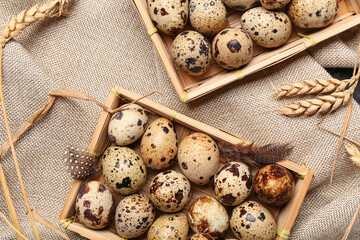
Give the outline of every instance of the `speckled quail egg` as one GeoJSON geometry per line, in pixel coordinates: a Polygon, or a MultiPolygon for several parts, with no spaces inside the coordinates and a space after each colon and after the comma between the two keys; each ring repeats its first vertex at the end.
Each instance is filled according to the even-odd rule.
{"type": "Polygon", "coordinates": [[[229,226],[229,217],[225,209],[218,201],[211,197],[207,196],[203,196],[196,200],[190,207],[188,214],[188,220],[191,227],[195,233],[207,233],[216,239],[222,239],[225,233],[229,226]]]}
{"type": "Polygon", "coordinates": [[[112,146],[107,148],[102,156],[101,161],[101,167],[104,179],[107,185],[115,192],[119,194],[128,195],[136,192],[142,187],[146,180],[147,173],[145,164],[139,155],[133,150],[127,147],[122,147],[112,146]]]}
{"type": "Polygon", "coordinates": [[[226,16],[226,8],[224,4],[221,0],[190,0],[189,9],[190,10],[189,15],[190,22],[193,28],[197,31],[207,36],[212,36],[216,34],[227,26],[228,22],[226,16]]]}
{"type": "Polygon", "coordinates": [[[119,235],[124,238],[134,238],[139,236],[146,232],[151,225],[155,219],[155,211],[153,206],[150,200],[146,195],[142,194],[135,194],[126,197],[120,201],[116,209],[115,218],[115,223],[116,229],[119,235]]]}
{"type": "Polygon", "coordinates": [[[75,208],[76,212],[76,216],[79,221],[87,227],[93,229],[100,229],[106,227],[112,219],[115,211],[115,202],[113,197],[109,189],[103,184],[98,181],[90,181],[83,186],[80,190],[77,197],[76,202],[75,208]]]}
{"type": "Polygon", "coordinates": [[[284,7],[292,0],[260,0],[261,5],[265,8],[271,10],[275,9],[279,9],[284,7]]]}
{"type": "Polygon", "coordinates": [[[169,35],[173,35],[177,34],[182,31],[186,24],[188,20],[188,14],[189,10],[188,5],[189,5],[188,0],[171,1],[165,0],[147,0],[149,14],[155,26],[162,32],[169,35]]]}
{"type": "Polygon", "coordinates": [[[276,235],[276,224],[275,220],[269,210],[260,204],[254,201],[247,201],[242,204],[236,207],[233,211],[230,221],[230,227],[235,235],[238,239],[247,240],[271,240],[275,239],[276,235]]]}
{"type": "Polygon", "coordinates": [[[248,33],[254,42],[263,47],[270,48],[277,47],[285,43],[289,38],[291,34],[292,29],[292,25],[290,20],[288,16],[284,13],[280,11],[271,11],[266,9],[262,7],[258,7],[249,10],[244,13],[241,18],[242,25],[244,30],[248,33]]]}
{"type": "Polygon", "coordinates": [[[214,183],[213,187],[215,198],[223,204],[225,205],[234,206],[238,205],[244,201],[250,195],[252,187],[252,176],[251,172],[249,168],[246,164],[239,162],[229,162],[222,167],[218,170],[214,177],[214,183]]]}
{"type": "Polygon", "coordinates": [[[144,109],[140,106],[136,104],[132,104],[116,113],[112,116],[108,126],[108,132],[109,140],[116,143],[118,145],[123,146],[128,145],[134,142],[141,137],[145,130],[148,119],[144,109]]]}
{"type": "Polygon", "coordinates": [[[206,233],[198,233],[193,235],[188,239],[191,240],[214,240],[214,238],[210,235],[206,233]]]}
{"type": "Polygon", "coordinates": [[[179,211],[189,202],[191,195],[191,184],[184,175],[173,170],[167,170],[156,175],[152,181],[150,187],[150,198],[153,203],[155,207],[165,212],[175,212],[179,211]]]}
{"type": "Polygon", "coordinates": [[[259,6],[259,0],[223,0],[224,4],[228,7],[234,10],[241,11],[245,11],[251,8],[259,6]]]}
{"type": "Polygon", "coordinates": [[[200,185],[204,185],[208,183],[216,172],[219,166],[219,162],[220,154],[217,145],[213,139],[209,136],[205,134],[199,132],[195,132],[188,136],[183,139],[179,146],[178,155],[178,159],[179,165],[182,171],[187,178],[193,182],[200,185]]]}
{"type": "Polygon", "coordinates": [[[164,118],[158,118],[148,127],[143,136],[141,142],[140,148],[142,157],[144,161],[150,168],[158,170],[164,169],[170,166],[173,162],[177,153],[178,149],[178,141],[176,131],[172,123],[168,119],[164,118]]]}
{"type": "Polygon", "coordinates": [[[188,235],[189,227],[187,220],[187,217],[185,213],[179,212],[180,213],[169,214],[165,214],[155,220],[155,221],[148,231],[147,240],[186,240],[188,235]]]}
{"type": "Polygon", "coordinates": [[[256,174],[254,180],[253,189],[257,196],[260,201],[266,204],[278,206],[283,204],[290,200],[294,192],[295,186],[295,182],[293,177],[291,173],[287,169],[283,167],[278,165],[273,164],[271,165],[267,165],[260,169],[256,174]]]}
{"type": "Polygon", "coordinates": [[[226,69],[231,70],[236,69],[246,64],[251,60],[253,53],[253,44],[251,39],[247,33],[240,29],[231,28],[227,28],[218,33],[215,37],[212,43],[212,52],[215,59],[218,65],[226,69]]]}
{"type": "Polygon", "coordinates": [[[326,26],[330,24],[334,21],[337,16],[338,11],[338,7],[337,0],[292,0],[288,7],[288,14],[292,22],[297,26],[304,28],[321,28],[326,26]]]}
{"type": "Polygon", "coordinates": [[[211,61],[211,48],[210,44],[206,38],[198,32],[192,31],[184,31],[177,36],[174,40],[171,47],[171,51],[175,64],[185,72],[191,75],[200,75],[206,72],[210,65],[211,61]]]}

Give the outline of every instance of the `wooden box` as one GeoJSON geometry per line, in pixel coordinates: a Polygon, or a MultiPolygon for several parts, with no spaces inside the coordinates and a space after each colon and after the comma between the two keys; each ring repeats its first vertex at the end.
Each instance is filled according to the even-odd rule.
{"type": "MultiPolygon", "coordinates": [[[[292,37],[281,47],[270,49],[262,48],[254,43],[254,54],[252,60],[236,74],[232,71],[225,70],[220,67],[213,61],[208,71],[200,76],[191,76],[185,73],[176,66],[172,60],[170,51],[173,38],[165,34],[157,32],[150,36],[178,95],[183,103],[191,101],[205,95],[237,80],[283,61],[297,54],[318,43],[360,24],[360,0],[338,0],[339,8],[338,17],[333,24],[325,28],[316,30],[310,30],[293,27],[292,37]],[[298,36],[299,33],[305,35],[305,37],[298,36]]],[[[148,13],[146,0],[132,0],[149,33],[155,28],[148,13]]],[[[240,18],[242,13],[228,10],[228,17],[229,27],[241,28],[240,18]]]]}
{"type": "MultiPolygon", "coordinates": [[[[178,134],[179,142],[193,131],[199,131],[208,134],[217,141],[224,141],[235,144],[248,141],[185,116],[173,110],[163,106],[148,99],[144,98],[137,103],[149,111],[149,123],[158,117],[173,118],[174,125],[178,134]]],[[[285,205],[280,208],[268,208],[274,216],[277,222],[277,228],[283,230],[290,232],[295,221],[310,184],[313,177],[312,171],[297,165],[289,161],[283,161],[278,164],[290,170],[296,176],[300,174],[302,178],[295,177],[296,181],[295,191],[291,200],[285,205]]],[[[105,230],[91,230],[79,223],[73,222],[67,228],[83,236],[95,240],[118,240],[123,239],[116,234],[114,220],[105,230]]],[[[96,127],[95,132],[89,150],[91,152],[100,154],[108,145],[107,127],[111,116],[108,112],[103,111],[96,127]]],[[[75,203],[78,192],[83,182],[76,179],[72,186],[59,218],[60,221],[74,216],[75,203]]],[[[122,96],[123,101],[111,91],[105,105],[113,109],[124,103],[137,99],[141,96],[121,88],[117,87],[117,92],[122,96]]],[[[201,195],[213,195],[211,187],[211,183],[205,186],[199,186],[192,184],[192,198],[185,208],[185,213],[192,202],[201,195]]],[[[160,172],[148,169],[148,175],[146,183],[142,188],[140,192],[147,194],[149,197],[149,186],[154,176],[160,172]]],[[[129,146],[139,153],[139,140],[129,146]]],[[[99,173],[92,178],[104,182],[103,176],[99,173]]],[[[180,172],[181,171],[176,161],[170,168],[174,169],[180,172]]],[[[117,203],[124,197],[113,194],[117,203]]],[[[233,236],[230,228],[227,233],[229,237],[233,236]]],[[[145,235],[137,239],[146,239],[146,233],[145,235]]],[[[252,169],[254,174],[257,169],[252,169]]],[[[279,235],[276,239],[282,239],[279,235]]],[[[231,208],[226,208],[231,212],[231,208]]],[[[251,195],[250,199],[254,198],[251,195]]]]}

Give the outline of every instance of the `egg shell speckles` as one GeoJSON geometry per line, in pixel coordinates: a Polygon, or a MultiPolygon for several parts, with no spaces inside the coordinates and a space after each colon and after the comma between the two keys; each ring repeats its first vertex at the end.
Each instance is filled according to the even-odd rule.
{"type": "Polygon", "coordinates": [[[189,240],[214,240],[214,238],[210,235],[206,233],[197,233],[199,234],[195,234],[190,237],[189,240]]]}
{"type": "Polygon", "coordinates": [[[90,181],[81,188],[79,192],[76,200],[75,209],[77,219],[83,224],[87,227],[91,229],[100,229],[106,227],[112,219],[115,211],[115,203],[112,195],[109,189],[103,184],[97,181],[90,181]]]}
{"type": "Polygon", "coordinates": [[[143,136],[140,147],[142,157],[147,166],[153,169],[159,170],[164,169],[168,167],[172,164],[175,159],[178,149],[178,143],[176,131],[174,127],[172,122],[165,118],[158,118],[148,127],[143,136]]]}
{"type": "Polygon", "coordinates": [[[212,36],[216,34],[220,31],[225,28],[228,22],[226,16],[226,8],[224,4],[221,0],[190,0],[189,9],[190,10],[189,14],[190,22],[193,28],[197,31],[207,36],[212,36]]]}
{"type": "Polygon", "coordinates": [[[115,113],[112,117],[109,123],[108,128],[108,134],[110,142],[114,142],[118,145],[123,146],[128,145],[134,142],[141,137],[145,130],[148,119],[144,109],[140,106],[136,104],[133,104],[115,113]]]}
{"type": "Polygon", "coordinates": [[[234,10],[241,11],[245,11],[251,8],[253,8],[259,6],[260,4],[258,0],[223,0],[224,4],[230,8],[234,10]]]}
{"type": "Polygon", "coordinates": [[[292,25],[289,17],[285,13],[278,11],[271,11],[266,9],[262,7],[258,7],[249,10],[244,13],[241,18],[241,22],[244,30],[249,34],[253,41],[259,45],[267,48],[271,48],[280,46],[286,42],[289,38],[291,34],[292,29],[292,25]]]}
{"type": "Polygon", "coordinates": [[[241,204],[250,195],[252,187],[252,181],[253,181],[251,172],[249,168],[246,164],[239,162],[231,162],[226,164],[218,170],[214,177],[214,183],[213,188],[216,199],[225,205],[234,206],[241,204]]]}
{"type": "Polygon", "coordinates": [[[119,235],[124,238],[134,238],[144,234],[151,225],[155,219],[155,210],[150,200],[146,195],[142,194],[135,194],[130,196],[126,197],[120,201],[116,209],[115,218],[115,223],[116,229],[119,235]]]}
{"type": "Polygon", "coordinates": [[[185,72],[191,75],[200,75],[207,71],[210,65],[211,61],[211,48],[210,44],[206,38],[198,32],[192,31],[184,31],[177,36],[174,40],[171,47],[171,51],[173,59],[176,65],[180,68],[185,72]]]}
{"type": "Polygon", "coordinates": [[[254,201],[247,201],[233,209],[232,216],[230,220],[230,227],[235,235],[238,239],[247,240],[271,240],[275,239],[276,233],[276,224],[275,220],[271,214],[270,211],[260,204],[254,201]]]}
{"type": "Polygon", "coordinates": [[[247,33],[240,29],[231,28],[227,28],[218,33],[215,37],[212,43],[212,50],[213,56],[216,61],[218,65],[226,69],[231,70],[236,69],[246,64],[251,60],[253,53],[253,44],[251,39],[247,33]]]}
{"type": "Polygon", "coordinates": [[[150,240],[186,240],[188,235],[189,227],[187,220],[187,217],[185,213],[179,212],[180,213],[169,214],[165,214],[155,220],[155,221],[148,231],[147,239],[150,240]]]}
{"type": "Polygon", "coordinates": [[[191,184],[184,175],[173,170],[168,170],[163,172],[162,172],[155,176],[150,186],[150,198],[155,206],[162,211],[167,212],[174,212],[179,211],[189,202],[191,195],[191,184]]]}
{"type": "Polygon", "coordinates": [[[162,32],[169,35],[173,35],[177,34],[182,31],[186,24],[188,20],[189,9],[188,4],[189,6],[188,0],[171,1],[167,0],[147,0],[149,14],[155,26],[162,32]]]}
{"type": "Polygon", "coordinates": [[[219,162],[220,154],[217,145],[213,139],[207,135],[199,132],[196,132],[188,136],[183,139],[179,146],[178,155],[178,159],[179,165],[182,171],[187,178],[191,181],[195,183],[200,185],[204,185],[208,183],[216,172],[219,167],[219,162]]]}
{"type": "Polygon", "coordinates": [[[257,195],[258,198],[262,203],[278,206],[283,204],[290,200],[294,192],[295,186],[295,182],[293,177],[291,173],[287,169],[283,167],[278,165],[273,164],[271,165],[267,165],[260,169],[256,174],[254,180],[254,191],[257,195]]]}
{"type": "Polygon", "coordinates": [[[143,161],[139,155],[133,150],[126,147],[122,147],[112,146],[106,149],[101,159],[101,167],[104,179],[107,185],[115,192],[119,194],[128,195],[136,192],[142,187],[146,180],[147,172],[146,167],[143,161]]]}
{"type": "Polygon", "coordinates": [[[303,28],[321,28],[329,25],[336,19],[338,11],[338,5],[337,0],[293,0],[288,6],[288,14],[292,22],[296,25],[303,28]]]}
{"type": "Polygon", "coordinates": [[[211,197],[207,196],[203,196],[196,200],[190,207],[188,214],[188,220],[191,227],[195,233],[207,233],[216,239],[222,239],[225,233],[229,226],[229,217],[227,213],[225,208],[215,199],[211,197]]]}
{"type": "Polygon", "coordinates": [[[262,6],[267,9],[271,10],[275,9],[279,9],[284,7],[292,0],[260,0],[262,6]]]}

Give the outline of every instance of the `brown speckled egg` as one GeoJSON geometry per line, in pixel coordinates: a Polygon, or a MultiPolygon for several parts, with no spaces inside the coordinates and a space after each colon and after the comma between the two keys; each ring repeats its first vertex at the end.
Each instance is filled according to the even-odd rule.
{"type": "Polygon", "coordinates": [[[171,47],[171,51],[175,64],[185,72],[191,75],[200,75],[207,71],[210,65],[211,61],[211,48],[210,44],[206,38],[198,32],[192,31],[184,31],[177,36],[174,40],[171,47]]]}
{"type": "Polygon", "coordinates": [[[254,179],[253,188],[257,196],[260,201],[266,204],[278,206],[283,204],[290,200],[294,192],[295,186],[295,182],[293,177],[291,173],[285,168],[281,166],[273,164],[274,165],[267,165],[259,170],[256,174],[254,179]]]}
{"type": "Polygon", "coordinates": [[[245,11],[251,8],[253,8],[259,6],[259,0],[223,0],[224,4],[230,8],[237,11],[245,11]]]}
{"type": "Polygon", "coordinates": [[[115,202],[113,197],[109,189],[103,184],[97,181],[90,181],[83,186],[80,190],[77,197],[75,206],[76,216],[79,221],[87,227],[93,229],[100,229],[106,227],[112,219],[115,211],[115,202]]]}
{"type": "Polygon", "coordinates": [[[171,214],[165,214],[155,220],[155,221],[148,231],[147,240],[186,240],[188,235],[189,228],[186,214],[182,212],[171,214]]]}
{"type": "Polygon", "coordinates": [[[213,188],[216,199],[225,205],[234,206],[238,205],[244,201],[250,195],[252,187],[252,181],[253,181],[251,172],[249,168],[246,164],[239,162],[229,162],[222,167],[218,170],[214,177],[214,184],[213,188]]]}
{"type": "Polygon", "coordinates": [[[226,27],[227,23],[226,12],[226,8],[224,4],[221,0],[190,0],[189,8],[190,10],[189,14],[190,22],[193,28],[197,31],[207,36],[213,36],[226,27]]]}
{"type": "Polygon", "coordinates": [[[288,7],[288,14],[292,22],[297,26],[304,28],[321,28],[329,25],[336,19],[338,11],[338,7],[337,0],[292,0],[288,7]]]}
{"type": "Polygon", "coordinates": [[[147,173],[145,164],[139,155],[133,150],[126,147],[122,147],[112,146],[107,148],[102,156],[101,161],[101,166],[104,179],[107,185],[115,192],[119,194],[128,195],[136,192],[142,187],[146,180],[147,173]]]}
{"type": "Polygon", "coordinates": [[[148,119],[144,109],[140,106],[136,104],[132,104],[116,113],[112,116],[108,126],[108,132],[109,140],[116,143],[118,145],[123,146],[128,145],[134,142],[141,137],[145,130],[148,119]]]}
{"type": "Polygon", "coordinates": [[[171,1],[165,0],[148,0],[147,2],[149,14],[156,28],[157,28],[162,32],[169,35],[173,35],[177,34],[182,31],[186,24],[188,20],[188,14],[189,10],[188,5],[189,5],[188,0],[171,1]]]}
{"type": "Polygon", "coordinates": [[[142,194],[134,194],[126,197],[120,201],[116,209],[115,218],[115,223],[116,229],[119,235],[124,238],[134,238],[144,234],[154,221],[155,217],[155,211],[153,206],[150,200],[146,195],[142,194]]]}
{"type": "Polygon", "coordinates": [[[290,20],[288,16],[284,13],[280,11],[271,11],[266,9],[262,7],[258,7],[249,10],[244,13],[241,18],[241,22],[244,30],[248,33],[254,42],[263,47],[270,48],[281,46],[283,44],[288,40],[291,34],[292,29],[292,25],[290,20]]]}
{"type": "Polygon", "coordinates": [[[210,235],[206,233],[197,233],[199,234],[195,234],[190,237],[189,240],[214,240],[214,238],[210,235]]]}
{"type": "Polygon", "coordinates": [[[227,213],[225,208],[217,201],[213,198],[208,196],[203,196],[191,204],[188,214],[188,220],[191,227],[195,233],[207,233],[216,239],[222,239],[225,233],[229,226],[229,217],[227,213]]]}
{"type": "Polygon", "coordinates": [[[271,10],[275,9],[279,9],[284,7],[292,0],[260,0],[262,6],[267,9],[271,10]]]}
{"type": "Polygon", "coordinates": [[[166,171],[162,172],[155,176],[150,186],[150,198],[155,206],[162,211],[167,212],[175,212],[179,211],[189,202],[191,195],[191,184],[184,175],[175,171],[171,170],[166,171]]]}
{"type": "Polygon", "coordinates": [[[219,166],[219,162],[220,154],[217,145],[213,139],[209,136],[200,132],[196,132],[188,136],[183,139],[179,146],[178,155],[178,159],[179,165],[182,171],[187,178],[193,182],[200,185],[204,185],[208,183],[216,172],[219,166]]]}
{"type": "Polygon", "coordinates": [[[238,206],[234,209],[230,221],[230,227],[235,235],[238,239],[247,240],[271,240],[275,239],[277,229],[275,220],[269,210],[260,204],[254,201],[247,201],[242,204],[238,206]]]}
{"type": "Polygon", "coordinates": [[[164,169],[170,166],[173,162],[177,153],[178,149],[178,143],[176,131],[172,122],[165,118],[158,118],[148,127],[143,136],[141,142],[140,148],[142,157],[144,161],[149,167],[153,169],[160,170],[164,169]]]}
{"type": "Polygon", "coordinates": [[[218,65],[226,69],[231,70],[236,69],[246,64],[251,60],[253,53],[253,44],[251,39],[247,33],[240,29],[232,28],[227,28],[218,33],[215,37],[212,43],[212,52],[215,59],[218,65]]]}

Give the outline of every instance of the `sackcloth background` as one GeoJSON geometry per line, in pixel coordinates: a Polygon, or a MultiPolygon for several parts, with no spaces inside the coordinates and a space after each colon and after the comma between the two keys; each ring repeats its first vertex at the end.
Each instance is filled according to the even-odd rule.
{"type": "MultiPolygon", "coordinates": [[[[360,201],[360,172],[350,163],[343,149],[338,160],[333,185],[329,184],[330,171],[339,138],[317,128],[318,117],[290,119],[270,111],[292,100],[276,100],[272,95],[271,85],[311,78],[330,78],[324,67],[352,67],[360,37],[358,29],[352,29],[282,63],[253,75],[186,105],[181,104],[142,22],[130,0],[113,1],[103,0],[79,0],[70,2],[71,15],[63,18],[46,19],[31,26],[17,38],[5,46],[3,63],[4,94],[12,131],[16,130],[38,110],[42,107],[51,91],[63,87],[81,91],[104,103],[111,88],[117,85],[143,95],[155,90],[161,91],[162,95],[151,95],[151,99],[210,125],[254,141],[260,145],[275,142],[291,142],[297,147],[289,160],[299,164],[306,163],[316,174],[291,234],[291,240],[325,239],[330,240],[341,239],[360,201]]],[[[59,99],[51,111],[34,125],[16,144],[20,165],[31,206],[57,226],[58,217],[72,183],[65,170],[62,159],[65,146],[70,145],[87,148],[98,120],[101,109],[94,104],[77,100],[59,99]]],[[[32,237],[31,231],[10,152],[7,152],[1,160],[24,235],[32,237]]],[[[44,0],[1,0],[0,5],[0,25],[6,24],[11,16],[44,0]]],[[[336,132],[340,132],[347,108],[343,108],[326,118],[323,125],[336,132]]],[[[355,103],[347,136],[359,140],[360,107],[355,103]]],[[[15,233],[0,219],[0,239],[15,239],[15,233]]],[[[38,224],[42,239],[60,239],[56,235],[38,224]]],[[[360,235],[360,222],[358,218],[348,239],[357,240],[360,235]]],[[[0,142],[4,142],[7,138],[2,115],[0,119],[0,142]]],[[[2,190],[0,196],[0,210],[10,217],[2,190]]],[[[82,239],[77,234],[67,231],[71,239],[82,239]]]]}

